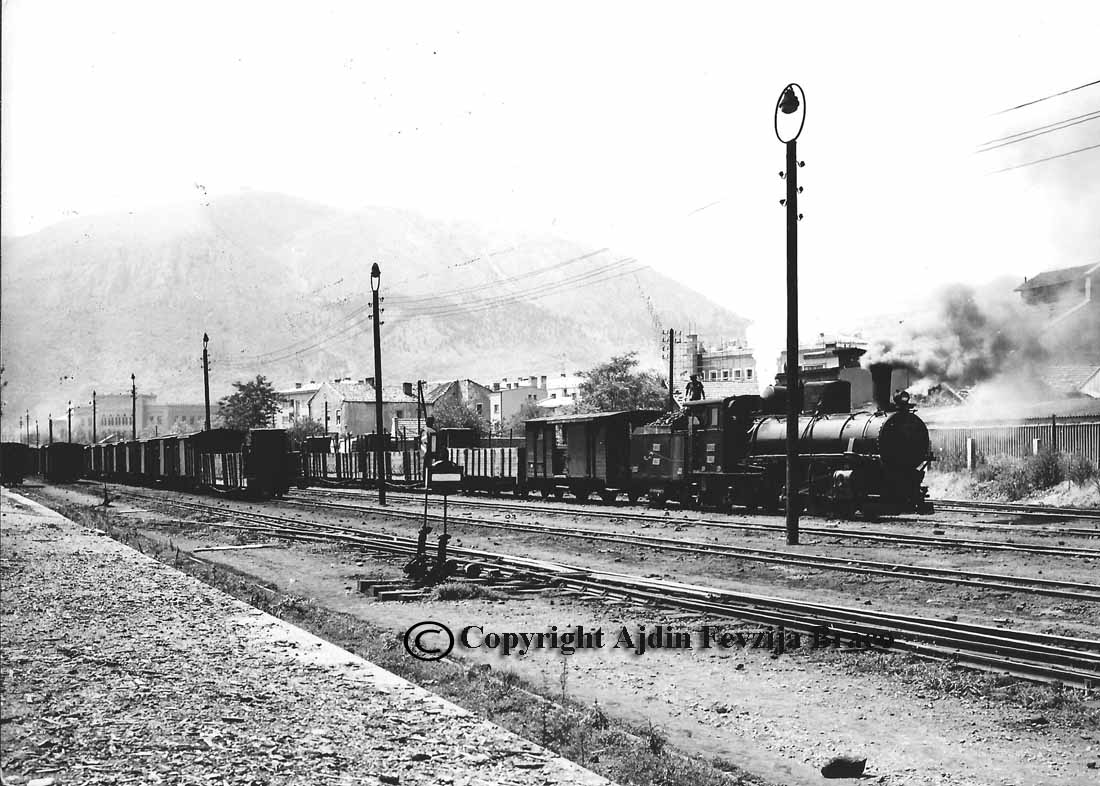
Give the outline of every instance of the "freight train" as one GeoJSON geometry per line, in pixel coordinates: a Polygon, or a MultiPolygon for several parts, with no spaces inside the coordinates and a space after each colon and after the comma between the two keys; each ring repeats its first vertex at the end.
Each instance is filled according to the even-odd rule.
{"type": "MultiPolygon", "coordinates": [[[[522,444],[505,447],[478,447],[474,433],[459,428],[433,431],[424,449],[394,450],[386,438],[383,467],[386,483],[432,489],[431,472],[425,485],[423,466],[442,460],[461,469],[460,490],[562,499],[568,494],[582,502],[596,495],[606,502],[646,499],[651,505],[674,503],[691,508],[780,510],[786,503],[786,388],[775,386],[763,393],[687,402],[673,413],[648,410],[576,414],[528,420],[522,444]]],[[[373,434],[356,440],[349,451],[333,452],[330,438],[309,439],[301,452],[291,450],[284,429],[214,430],[88,447],[57,443],[29,453],[47,479],[63,482],[81,477],[189,490],[203,489],[264,499],[282,496],[292,485],[377,484],[378,471],[373,434]]],[[[932,457],[928,431],[902,392],[890,399],[888,369],[874,369],[875,411],[851,411],[848,381],[810,382],[800,388],[799,451],[797,502],[801,508],[843,515],[932,511],[922,479],[932,457]]]]}

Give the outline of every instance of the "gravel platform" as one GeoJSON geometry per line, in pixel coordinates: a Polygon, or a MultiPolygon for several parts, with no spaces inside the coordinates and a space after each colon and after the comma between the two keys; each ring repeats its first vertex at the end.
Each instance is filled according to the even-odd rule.
{"type": "Polygon", "coordinates": [[[0,633],[3,704],[0,728],[0,764],[4,784],[264,784],[606,784],[610,782],[354,655],[248,605],[5,489],[0,504],[0,612],[0,633]]]}

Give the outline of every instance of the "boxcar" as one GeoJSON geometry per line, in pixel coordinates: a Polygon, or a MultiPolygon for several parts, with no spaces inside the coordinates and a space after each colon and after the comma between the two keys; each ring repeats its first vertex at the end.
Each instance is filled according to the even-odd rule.
{"type": "Polygon", "coordinates": [[[27,444],[15,442],[3,442],[0,446],[0,472],[3,484],[14,485],[22,484],[26,475],[31,474],[31,450],[27,444]]]}
{"type": "Polygon", "coordinates": [[[552,495],[560,499],[568,490],[581,502],[596,492],[606,501],[613,501],[620,492],[632,494],[629,454],[631,431],[656,419],[662,413],[652,410],[640,410],[605,413],[579,414],[529,420],[526,425],[526,487],[547,497],[552,495]]]}
{"type": "Polygon", "coordinates": [[[57,442],[45,447],[45,468],[44,473],[47,480],[60,483],[72,482],[80,478],[84,471],[84,446],[76,443],[63,443],[57,442]]]}
{"type": "Polygon", "coordinates": [[[283,496],[295,480],[296,468],[289,454],[289,440],[285,429],[252,429],[249,434],[249,443],[245,467],[246,484],[249,496],[264,499],[283,496]]]}

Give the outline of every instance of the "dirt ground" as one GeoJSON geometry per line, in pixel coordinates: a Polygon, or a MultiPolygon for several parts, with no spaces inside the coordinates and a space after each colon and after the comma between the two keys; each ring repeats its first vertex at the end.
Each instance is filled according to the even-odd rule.
{"type": "MultiPolygon", "coordinates": [[[[660,727],[679,749],[705,756],[722,756],[763,777],[787,784],[822,783],[818,768],[835,753],[868,756],[867,776],[882,784],[1057,784],[1099,782],[1100,734],[1094,722],[1077,722],[1050,710],[1002,700],[995,691],[961,696],[930,681],[885,675],[870,654],[803,652],[773,658],[767,650],[747,648],[719,652],[696,649],[651,649],[639,657],[615,649],[581,650],[568,658],[553,650],[533,650],[521,657],[473,649],[454,653],[467,660],[515,672],[536,684],[596,703],[615,716],[660,727]]],[[[1097,610],[1058,599],[813,570],[795,570],[722,558],[663,555],[650,549],[593,547],[589,542],[466,528],[458,524],[453,543],[688,581],[849,605],[867,605],[988,623],[991,618],[1010,618],[1010,625],[1097,638],[1097,610]]],[[[661,624],[680,630],[697,628],[702,619],[658,613],[653,608],[541,594],[496,601],[376,602],[355,592],[355,579],[397,576],[399,568],[338,547],[286,545],[271,548],[203,553],[201,557],[254,575],[258,580],[399,632],[423,620],[436,620],[456,631],[476,624],[488,631],[542,631],[553,625],[614,631],[661,624]]],[[[1095,581],[1095,561],[1041,556],[909,548],[823,538],[806,539],[800,550],[871,559],[1095,581]]],[[[126,513],[123,507],[112,515],[186,551],[234,541],[232,531],[170,526],[182,516],[140,512],[126,513]]],[[[667,527],[641,527],[635,522],[621,522],[619,529],[682,531],[686,536],[775,549],[775,536],[670,523],[667,527]]],[[[372,515],[310,513],[286,507],[279,512],[315,520],[328,519],[410,534],[414,523],[372,515]]],[[[90,505],[98,501],[92,489],[42,489],[40,498],[90,505]]],[[[994,531],[981,537],[1023,540],[1022,536],[994,531]]],[[[577,525],[599,526],[578,511],[577,525]]]]}

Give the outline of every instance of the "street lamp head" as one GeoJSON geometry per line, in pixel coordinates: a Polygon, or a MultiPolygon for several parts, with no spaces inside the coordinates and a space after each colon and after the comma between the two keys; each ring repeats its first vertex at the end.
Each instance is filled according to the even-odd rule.
{"type": "Polygon", "coordinates": [[[377,292],[379,290],[380,282],[380,269],[377,263],[373,263],[370,276],[371,288],[373,292],[377,292]]]}
{"type": "Polygon", "coordinates": [[[786,143],[792,142],[797,139],[801,132],[805,121],[806,101],[802,88],[796,83],[791,83],[784,88],[777,103],[775,113],[775,132],[780,141],[786,143]]]}
{"type": "Polygon", "coordinates": [[[203,338],[204,348],[208,344],[209,340],[209,335],[204,332],[203,338]]]}

